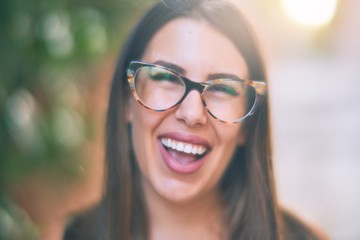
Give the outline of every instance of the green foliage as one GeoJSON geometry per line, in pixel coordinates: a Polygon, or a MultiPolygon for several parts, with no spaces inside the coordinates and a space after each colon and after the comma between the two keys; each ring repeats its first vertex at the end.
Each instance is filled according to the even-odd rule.
{"type": "MultiPolygon", "coordinates": [[[[91,107],[86,100],[90,100],[89,89],[95,80],[93,76],[98,66],[105,57],[116,54],[126,34],[144,8],[148,7],[152,1],[138,0],[25,0],[0,0],[0,153],[0,198],[6,195],[5,189],[10,184],[36,171],[52,169],[57,169],[60,175],[77,173],[77,162],[81,160],[81,148],[91,136],[92,123],[89,114],[91,107]]],[[[1,204],[0,209],[0,228],[5,223],[6,213],[10,216],[16,211],[11,211],[11,205],[1,204]]],[[[15,218],[19,214],[13,214],[15,218]]]]}
{"type": "Polygon", "coordinates": [[[91,133],[89,124],[87,103],[83,100],[88,96],[88,90],[94,79],[91,77],[100,61],[121,44],[122,37],[129,27],[129,19],[143,8],[143,2],[139,0],[84,0],[69,1],[65,0],[57,0],[53,1],[43,0],[24,1],[20,0],[1,0],[0,5],[0,83],[0,146],[1,150],[0,175],[0,182],[2,186],[7,182],[49,165],[58,164],[60,168],[71,168],[71,161],[78,158],[77,152],[79,148],[87,139],[91,133]]]}
{"type": "Polygon", "coordinates": [[[22,210],[18,208],[8,200],[0,197],[0,240],[33,240],[39,239],[38,233],[35,227],[28,218],[26,214],[22,210]]]}

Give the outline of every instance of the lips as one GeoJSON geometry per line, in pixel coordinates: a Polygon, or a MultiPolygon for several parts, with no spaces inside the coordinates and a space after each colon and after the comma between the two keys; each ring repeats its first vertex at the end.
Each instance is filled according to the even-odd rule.
{"type": "Polygon", "coordinates": [[[160,149],[161,154],[165,163],[169,169],[177,173],[185,174],[188,173],[192,173],[198,170],[203,164],[207,154],[210,152],[211,148],[207,141],[202,138],[196,136],[177,134],[179,133],[172,133],[159,137],[160,149]]]}

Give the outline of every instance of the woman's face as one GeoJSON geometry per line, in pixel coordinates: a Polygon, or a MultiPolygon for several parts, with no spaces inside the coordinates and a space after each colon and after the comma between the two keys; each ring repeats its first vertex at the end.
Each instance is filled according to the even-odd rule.
{"type": "MultiPolygon", "coordinates": [[[[138,104],[133,97],[130,102],[128,118],[132,125],[132,142],[137,161],[142,174],[143,187],[147,193],[154,193],[166,199],[177,202],[189,201],[207,194],[216,192],[219,180],[227,167],[237,145],[245,143],[245,135],[241,124],[224,124],[211,117],[204,108],[199,92],[194,90],[190,92],[180,105],[172,110],[160,113],[149,110],[138,104]]],[[[231,41],[218,31],[204,21],[185,18],[179,18],[168,23],[158,31],[149,43],[142,60],[149,63],[155,63],[170,67],[195,82],[203,82],[210,79],[219,74],[228,74],[235,75],[242,79],[247,78],[247,67],[243,58],[231,41]]]]}

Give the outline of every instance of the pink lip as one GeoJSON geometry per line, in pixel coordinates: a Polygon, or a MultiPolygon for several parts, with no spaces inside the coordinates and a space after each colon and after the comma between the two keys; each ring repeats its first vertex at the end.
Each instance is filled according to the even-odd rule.
{"type": "MultiPolygon", "coordinates": [[[[202,165],[203,165],[208,154],[207,154],[202,158],[190,163],[184,164],[182,164],[177,161],[170,156],[168,152],[164,147],[159,140],[158,142],[161,155],[164,162],[167,167],[172,171],[179,174],[190,174],[195,172],[200,169],[202,165]]],[[[203,145],[209,147],[209,143],[204,139],[200,137],[192,135],[186,135],[179,133],[169,133],[161,135],[159,138],[164,137],[172,138],[172,139],[193,144],[203,145]]]]}

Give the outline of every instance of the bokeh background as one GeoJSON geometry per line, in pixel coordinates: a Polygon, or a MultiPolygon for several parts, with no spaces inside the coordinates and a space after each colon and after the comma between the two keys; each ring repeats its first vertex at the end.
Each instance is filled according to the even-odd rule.
{"type": "Polygon", "coordinates": [[[263,43],[268,62],[273,120],[273,129],[275,153],[274,160],[280,201],[303,217],[325,229],[331,239],[346,240],[360,239],[360,210],[358,206],[360,199],[360,60],[360,18],[360,0],[341,0],[337,1],[327,0],[283,0],[281,1],[246,1],[256,25],[263,43]],[[331,18],[332,4],[334,12],[331,18]]]}
{"type": "MultiPolygon", "coordinates": [[[[0,5],[0,218],[0,239],[33,239],[60,240],[66,225],[74,214],[95,204],[101,197],[104,159],[103,144],[103,131],[109,85],[119,50],[125,37],[145,9],[155,1],[135,0],[72,0],[34,0],[30,1],[12,0],[1,0],[0,5]]],[[[360,173],[360,106],[360,31],[359,0],[238,0],[253,25],[262,45],[269,72],[274,144],[274,156],[276,179],[281,203],[302,217],[324,229],[331,239],[346,240],[360,239],[360,173]]]]}

